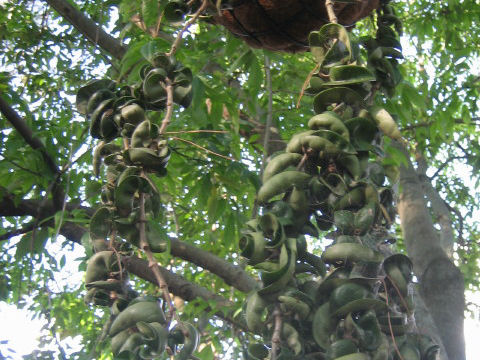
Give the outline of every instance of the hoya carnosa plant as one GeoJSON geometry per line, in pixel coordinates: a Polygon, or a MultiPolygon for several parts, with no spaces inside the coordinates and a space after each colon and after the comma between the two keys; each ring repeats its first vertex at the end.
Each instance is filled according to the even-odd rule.
{"type": "Polygon", "coordinates": [[[241,253],[260,274],[262,286],[250,295],[244,307],[245,320],[250,331],[262,336],[262,342],[253,339],[248,351],[250,359],[302,359],[353,360],[383,359],[434,360],[438,347],[428,337],[414,332],[410,322],[413,309],[409,287],[412,280],[412,263],[406,255],[392,254],[387,245],[395,241],[388,230],[395,217],[394,195],[386,176],[387,170],[383,163],[383,135],[402,142],[401,136],[392,116],[374,101],[381,101],[381,93],[390,96],[401,79],[397,66],[402,56],[397,34],[400,30],[400,22],[389,5],[383,4],[377,15],[378,31],[374,37],[353,41],[351,35],[342,25],[331,22],[309,36],[311,50],[318,63],[318,71],[311,79],[307,93],[313,96],[315,115],[308,122],[308,128],[292,136],[284,152],[276,155],[267,163],[256,199],[263,207],[260,217],[246,223],[240,243],[241,253]],[[327,231],[326,238],[332,240],[319,257],[308,251],[307,242],[312,242],[327,231]],[[361,47],[367,59],[361,57],[361,47]]]}
{"type": "Polygon", "coordinates": [[[99,175],[103,164],[106,169],[106,181],[102,188],[101,197],[102,203],[90,220],[90,237],[96,252],[88,262],[85,280],[87,292],[85,301],[96,305],[110,308],[111,322],[108,331],[114,356],[119,359],[145,359],[164,358],[167,354],[179,359],[188,359],[196,349],[199,340],[197,330],[189,323],[180,321],[174,310],[166,284],[159,271],[152,253],[165,251],[168,245],[149,224],[162,210],[160,195],[152,176],[164,177],[171,152],[163,135],[169,119],[165,117],[161,125],[153,123],[147,115],[148,111],[164,111],[171,116],[173,102],[188,107],[192,98],[192,72],[180,64],[171,56],[161,54],[152,58],[150,63],[141,69],[140,83],[130,86],[121,86],[110,80],[94,80],[79,90],[77,96],[77,109],[90,122],[90,136],[100,140],[94,152],[94,174],[99,175]],[[131,253],[136,246],[145,252],[163,295],[163,307],[157,298],[140,296],[129,287],[128,275],[122,262],[123,255],[131,253]],[[175,317],[175,324],[170,323],[175,317]],[[164,308],[169,309],[165,315],[164,308]]]}

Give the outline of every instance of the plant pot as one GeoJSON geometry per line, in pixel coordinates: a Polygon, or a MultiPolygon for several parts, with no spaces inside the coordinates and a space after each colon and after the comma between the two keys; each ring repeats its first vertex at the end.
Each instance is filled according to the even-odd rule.
{"type": "MultiPolygon", "coordinates": [[[[329,22],[324,0],[228,0],[222,2],[220,13],[213,14],[213,18],[216,23],[224,26],[234,35],[243,39],[249,45],[256,48],[261,48],[276,51],[298,52],[308,50],[308,36],[311,31],[317,30],[323,25],[329,22]]],[[[334,9],[339,23],[348,28],[352,28],[357,21],[367,16],[379,6],[379,0],[361,0],[351,3],[334,2],[334,9]]]]}

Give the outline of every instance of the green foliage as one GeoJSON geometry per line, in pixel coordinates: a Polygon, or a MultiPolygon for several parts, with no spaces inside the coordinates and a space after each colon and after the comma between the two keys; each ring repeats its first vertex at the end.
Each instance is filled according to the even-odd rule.
{"type": "MultiPolygon", "coordinates": [[[[241,250],[245,256],[248,244],[239,243],[244,225],[251,216],[255,195],[261,184],[259,173],[263,143],[258,130],[268,117],[268,90],[264,68],[264,56],[270,57],[274,122],[283,139],[289,139],[301,129],[305,130],[314,105],[323,111],[332,95],[322,93],[326,86],[337,86],[336,96],[349,97],[342,87],[368,83],[372,74],[383,75],[382,91],[393,96],[382,105],[393,116],[405,139],[427,159],[434,187],[451,207],[456,241],[454,252],[468,288],[478,290],[478,191],[480,149],[477,129],[479,113],[478,49],[480,6],[474,0],[438,2],[422,1],[395,3],[395,13],[404,22],[403,60],[397,55],[398,43],[381,40],[373,27],[367,18],[352,31],[352,44],[330,52],[324,50],[326,42],[319,35],[314,54],[284,54],[250,49],[240,40],[220,27],[202,20],[185,32],[175,60],[191,69],[192,98],[189,108],[176,107],[166,134],[171,154],[165,177],[151,179],[165,208],[149,224],[158,237],[176,237],[230,262],[244,265],[237,254],[241,250]],[[325,57],[324,69],[335,67],[329,83],[319,82],[314,75],[298,110],[296,106],[304,80],[318,61],[318,56],[325,57]],[[381,42],[382,54],[390,54],[387,62],[378,60],[377,44],[371,42],[359,53],[350,50],[369,35],[381,42]],[[337,66],[363,56],[371,58],[366,71],[337,66]],[[337,64],[333,60],[338,54],[342,55],[337,64]]],[[[180,4],[171,5],[168,18],[179,23],[157,22],[168,2],[148,1],[101,1],[75,2],[79,9],[129,45],[122,61],[115,60],[76,31],[70,23],[43,3],[6,1],[0,5],[0,94],[24,120],[62,172],[59,183],[66,195],[66,207],[53,208],[54,198],[51,190],[56,179],[39,151],[32,149],[4,117],[0,117],[0,213],[2,217],[0,268],[0,299],[31,310],[47,319],[52,336],[44,341],[54,343],[54,338],[81,335],[82,351],[69,355],[73,359],[104,358],[97,343],[109,314],[102,310],[92,311],[82,300],[86,290],[76,277],[61,280],[58,289],[53,280],[66,270],[83,274],[86,269],[86,258],[92,256],[92,244],[77,237],[66,240],[57,233],[65,223],[74,224],[77,236],[84,230],[100,200],[101,182],[93,176],[94,146],[84,119],[75,111],[75,93],[88,81],[106,77],[131,86],[142,80],[141,70],[155,54],[169,51],[172,40],[181,26],[180,4]],[[129,21],[138,13],[147,28],[160,30],[156,39],[129,21]]],[[[247,348],[245,335],[225,322],[197,315],[216,308],[202,299],[184,305],[182,320],[191,319],[204,335],[196,357],[208,360],[221,353],[235,360],[248,353],[260,359],[266,350],[256,345],[247,348]]],[[[159,261],[188,280],[233,301],[238,316],[246,297],[215,275],[187,261],[170,256],[167,242],[167,253],[155,255],[159,261]]],[[[371,142],[370,129],[377,126],[373,119],[358,119],[345,125],[356,150],[371,142]]],[[[285,248],[280,269],[263,269],[268,283],[283,282],[292,272],[293,245],[285,248]]],[[[342,192],[330,184],[292,181],[287,188],[268,193],[267,200],[276,199],[294,186],[313,188],[319,197],[332,190],[342,192]]],[[[323,132],[325,140],[306,138],[301,142],[321,152],[330,143],[346,145],[338,136],[323,132]]],[[[394,178],[393,168],[407,159],[387,145],[384,149],[388,157],[382,161],[390,178],[394,178]]],[[[363,319],[355,319],[354,330],[376,339],[379,335],[366,312],[363,319]]],[[[359,178],[357,164],[345,146],[341,150],[345,171],[359,178]]],[[[135,277],[134,291],[151,293],[154,287],[135,277]]],[[[316,219],[320,232],[330,227],[333,214],[329,218],[320,216],[316,219]]],[[[288,298],[282,298],[285,307],[302,313],[302,306],[288,298]]],[[[153,123],[160,124],[164,114],[147,111],[146,117],[153,123]]],[[[316,343],[323,344],[325,327],[313,328],[316,343]]],[[[325,270],[316,259],[303,262],[320,274],[325,270]]],[[[319,240],[308,246],[309,253],[318,253],[325,244],[319,240]]],[[[297,352],[295,333],[287,330],[292,352],[297,352]]],[[[336,26],[329,34],[345,39],[345,33],[336,26]]],[[[271,179],[292,165],[288,163],[285,168],[269,170],[271,179]]],[[[254,237],[246,237],[253,248],[263,247],[254,237]]],[[[338,122],[331,120],[328,131],[339,132],[338,122]]],[[[341,356],[334,349],[348,347],[337,343],[328,356],[341,356]]],[[[41,350],[43,358],[53,358],[53,354],[41,350]]],[[[259,257],[249,261],[253,265],[263,263],[259,257]]],[[[247,272],[256,277],[256,272],[247,266],[247,272]]],[[[325,316],[318,309],[314,317],[325,316]]],[[[379,319],[380,328],[389,325],[379,319]]],[[[380,195],[390,200],[391,193],[380,195]]]]}

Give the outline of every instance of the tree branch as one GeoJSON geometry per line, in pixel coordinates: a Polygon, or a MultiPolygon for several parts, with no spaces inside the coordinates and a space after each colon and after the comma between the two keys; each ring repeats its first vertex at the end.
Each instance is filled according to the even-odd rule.
{"type": "MultiPolygon", "coordinates": [[[[168,284],[169,289],[174,295],[178,296],[187,301],[191,301],[199,297],[207,301],[213,300],[224,306],[232,306],[231,302],[219,295],[215,294],[200,286],[189,282],[182,277],[169,271],[163,267],[159,267],[162,276],[168,284]]],[[[122,258],[127,271],[155,285],[158,285],[154,274],[149,265],[148,261],[134,256],[122,258]]]]}
{"type": "MultiPolygon", "coordinates": [[[[443,199],[433,186],[426,175],[428,165],[423,155],[417,151],[416,157],[418,166],[416,167],[419,174],[419,179],[423,186],[423,189],[427,198],[431,204],[431,209],[435,216],[440,227],[439,238],[442,247],[450,259],[453,259],[454,245],[454,237],[451,216],[451,214],[443,199]]],[[[444,163],[443,165],[449,160],[444,163]]]]}
{"type": "Polygon", "coordinates": [[[39,139],[34,136],[32,131],[27,124],[7,102],[0,96],[0,111],[24,139],[32,148],[41,152],[42,156],[48,167],[52,172],[53,174],[57,174],[60,172],[58,168],[55,163],[54,159],[47,153],[45,148],[43,144],[39,139]]]}
{"type": "Polygon", "coordinates": [[[121,59],[126,52],[126,49],[118,40],[107,33],[91,19],[78,10],[68,2],[64,0],[43,0],[47,3],[69,22],[82,34],[91,42],[95,45],[97,45],[117,59],[121,59]]]}
{"type": "MultiPolygon", "coordinates": [[[[257,282],[240,267],[231,263],[195,246],[171,237],[171,255],[192,263],[205,269],[218,276],[225,281],[226,284],[246,293],[252,290],[257,286],[257,282]]],[[[16,201],[14,195],[9,193],[4,189],[0,188],[0,193],[3,189],[3,196],[0,196],[0,216],[31,216],[37,218],[40,222],[45,219],[54,215],[55,211],[51,199],[44,206],[41,213],[39,211],[40,200],[26,200],[16,201]]],[[[72,242],[80,243],[82,237],[87,230],[77,224],[67,222],[60,228],[60,233],[72,242]]],[[[66,211],[71,211],[75,209],[80,209],[84,210],[87,216],[92,216],[94,212],[93,208],[79,206],[78,204],[72,204],[70,203],[66,205],[66,211]]],[[[54,226],[53,220],[43,223],[47,226],[54,226]]]]}
{"type": "MultiPolygon", "coordinates": [[[[190,282],[178,275],[171,272],[164,268],[159,266],[159,270],[162,276],[167,283],[169,290],[175,295],[187,301],[191,301],[197,298],[201,298],[209,303],[213,300],[219,308],[232,307],[234,304],[221,296],[213,293],[203,287],[190,282]]],[[[134,256],[129,257],[124,257],[123,260],[125,267],[128,272],[148,281],[153,284],[157,285],[156,277],[149,266],[148,261],[134,256]]],[[[214,314],[217,316],[231,323],[241,330],[248,331],[246,325],[233,318],[233,316],[224,312],[219,310],[214,314]]],[[[209,307],[203,311],[209,312],[217,309],[212,309],[209,307]]]]}
{"type": "MultiPolygon", "coordinates": [[[[465,360],[465,349],[463,323],[463,313],[465,308],[463,275],[443,250],[434,228],[431,217],[425,202],[425,194],[418,176],[410,162],[408,166],[400,165],[400,187],[402,191],[399,197],[398,210],[400,216],[402,229],[408,254],[412,261],[414,267],[414,271],[419,279],[419,291],[437,327],[449,360],[465,360]]],[[[409,156],[403,145],[397,142],[392,142],[393,145],[404,153],[408,160],[409,156]]]]}
{"type": "Polygon", "coordinates": [[[249,292],[257,287],[257,282],[240,267],[232,264],[204,250],[180,240],[171,238],[171,254],[174,256],[195,264],[214,273],[224,280],[225,283],[245,293],[249,292]]]}

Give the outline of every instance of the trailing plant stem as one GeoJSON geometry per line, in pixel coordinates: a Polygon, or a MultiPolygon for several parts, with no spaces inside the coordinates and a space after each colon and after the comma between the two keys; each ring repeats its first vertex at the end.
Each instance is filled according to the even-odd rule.
{"type": "Polygon", "coordinates": [[[271,359],[272,360],[276,360],[277,358],[277,352],[278,352],[281,341],[282,321],[283,321],[281,312],[278,304],[277,304],[273,313],[274,321],[274,329],[272,337],[271,359]]]}
{"type": "Polygon", "coordinates": [[[164,133],[170,122],[173,112],[173,88],[171,80],[168,78],[166,78],[166,85],[165,89],[167,93],[166,112],[159,131],[160,135],[164,133]]]}
{"type": "Polygon", "coordinates": [[[174,55],[180,43],[184,32],[197,20],[200,15],[207,7],[209,3],[209,0],[203,0],[202,4],[198,9],[196,13],[193,16],[184,26],[180,31],[177,36],[171,47],[171,49],[167,54],[167,56],[171,56],[174,55]]]}
{"type": "Polygon", "coordinates": [[[170,296],[168,286],[160,271],[160,269],[147,241],[146,234],[146,230],[145,199],[145,193],[140,193],[139,206],[140,210],[139,229],[139,243],[140,247],[144,252],[147,258],[149,267],[153,273],[160,289],[162,292],[162,296],[167,304],[169,311],[167,318],[167,323],[171,323],[170,322],[173,317],[178,323],[179,320],[174,307],[173,302],[170,296]]]}
{"type": "Polygon", "coordinates": [[[334,1],[332,0],[326,0],[325,3],[330,23],[338,23],[338,20],[334,11],[334,1]]]}

